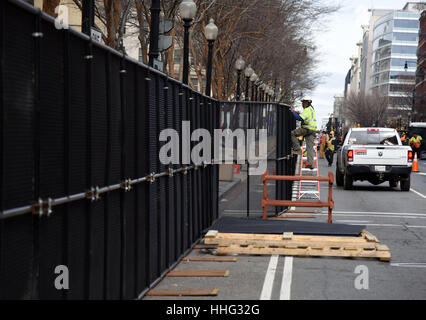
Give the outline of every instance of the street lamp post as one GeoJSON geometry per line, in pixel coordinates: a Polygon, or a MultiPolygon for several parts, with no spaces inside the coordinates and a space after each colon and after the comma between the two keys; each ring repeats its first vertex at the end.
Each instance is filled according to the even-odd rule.
{"type": "Polygon", "coordinates": [[[241,94],[240,81],[240,75],[242,70],[244,69],[245,63],[241,56],[236,60],[235,64],[235,68],[237,71],[237,84],[236,97],[236,101],[239,101],[240,99],[241,94]]]}
{"type": "Polygon", "coordinates": [[[82,32],[91,37],[91,28],[93,27],[94,23],[94,0],[83,0],[82,3],[82,32]]]}
{"type": "Polygon", "coordinates": [[[180,14],[184,22],[184,49],[183,72],[182,81],[184,84],[188,84],[189,66],[189,30],[192,21],[196,14],[197,9],[196,5],[193,0],[183,0],[179,6],[180,14]]]}
{"type": "Polygon", "coordinates": [[[246,80],[245,93],[245,100],[248,101],[249,99],[249,85],[250,77],[254,74],[254,70],[250,67],[252,66],[250,65],[244,70],[246,80]]]}
{"type": "Polygon", "coordinates": [[[211,88],[212,66],[212,62],[213,46],[218,34],[218,29],[216,25],[214,24],[214,20],[210,19],[209,23],[205,28],[205,36],[208,42],[208,54],[207,71],[207,75],[205,93],[208,96],[212,95],[211,94],[211,88]]]}
{"type": "Polygon", "coordinates": [[[251,101],[255,101],[255,84],[258,78],[258,77],[256,73],[253,73],[250,78],[250,82],[252,83],[251,86],[251,101]]]}
{"type": "Polygon", "coordinates": [[[149,39],[150,40],[149,47],[149,66],[152,67],[154,66],[154,61],[159,55],[158,45],[159,35],[159,28],[160,10],[161,12],[160,4],[160,0],[153,0],[150,8],[151,16],[150,34],[149,39]]]}

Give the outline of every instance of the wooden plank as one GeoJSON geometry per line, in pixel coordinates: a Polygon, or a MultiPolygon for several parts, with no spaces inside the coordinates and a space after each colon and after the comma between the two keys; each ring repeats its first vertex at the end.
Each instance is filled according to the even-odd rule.
{"type": "Polygon", "coordinates": [[[315,219],[317,217],[306,215],[283,215],[279,216],[269,217],[268,220],[279,219],[284,219],[301,218],[311,218],[315,219]]]}
{"type": "Polygon", "coordinates": [[[217,296],[219,292],[219,289],[214,288],[216,289],[154,289],[147,292],[146,296],[217,296]]]}
{"type": "Polygon", "coordinates": [[[229,275],[229,270],[172,270],[165,276],[170,277],[228,277],[229,275]]]}
{"type": "Polygon", "coordinates": [[[293,232],[284,232],[282,236],[282,239],[287,240],[288,240],[292,239],[293,235],[293,232]]]}
{"type": "MultiPolygon", "coordinates": [[[[233,233],[218,233],[214,239],[206,239],[203,241],[207,244],[217,244],[219,239],[238,239],[257,240],[261,240],[274,241],[282,239],[282,235],[276,234],[255,234],[233,233]]],[[[366,243],[367,241],[364,237],[350,237],[328,236],[323,236],[301,235],[293,235],[292,239],[299,241],[332,241],[353,242],[357,242],[366,243]]]]}
{"type": "Polygon", "coordinates": [[[366,240],[371,242],[375,242],[379,243],[380,242],[377,238],[377,237],[373,235],[369,232],[365,230],[363,230],[361,234],[366,240]]]}
{"type": "Polygon", "coordinates": [[[189,261],[204,262],[237,262],[238,259],[234,257],[186,257],[182,259],[182,261],[186,261],[191,262],[189,261]]]}
{"type": "Polygon", "coordinates": [[[217,249],[217,246],[215,245],[196,245],[192,248],[195,249],[217,249]]]}
{"type": "Polygon", "coordinates": [[[228,247],[220,247],[217,252],[219,255],[236,254],[261,255],[279,255],[302,256],[317,256],[340,257],[349,257],[372,258],[378,258],[383,261],[390,261],[391,257],[390,251],[380,250],[382,251],[374,250],[355,249],[347,250],[343,248],[334,249],[328,248],[324,248],[321,250],[310,248],[303,249],[297,248],[256,248],[252,246],[242,247],[233,245],[228,247]]]}
{"type": "Polygon", "coordinates": [[[299,210],[295,209],[297,210],[286,210],[285,213],[308,213],[312,214],[321,213],[321,210],[299,210]]]}
{"type": "Polygon", "coordinates": [[[216,237],[216,236],[218,233],[218,231],[216,230],[210,230],[206,233],[205,238],[209,238],[216,237]]]}
{"type": "Polygon", "coordinates": [[[292,245],[298,247],[307,247],[315,245],[315,246],[328,247],[344,247],[351,246],[359,248],[367,248],[376,249],[376,243],[369,242],[365,241],[361,242],[347,241],[327,240],[329,241],[321,240],[316,241],[308,240],[297,240],[293,239],[269,240],[235,239],[211,239],[212,243],[213,241],[220,247],[224,247],[234,245],[246,246],[250,245],[257,246],[268,247],[272,246],[279,247],[287,247],[288,245],[292,245]]]}

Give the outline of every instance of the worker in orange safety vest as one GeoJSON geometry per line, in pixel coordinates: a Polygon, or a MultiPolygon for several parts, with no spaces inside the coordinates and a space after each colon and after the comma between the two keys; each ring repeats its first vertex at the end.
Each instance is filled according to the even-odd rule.
{"type": "Polygon", "coordinates": [[[409,145],[410,145],[412,149],[414,154],[417,153],[419,157],[420,155],[419,153],[421,145],[422,137],[416,133],[414,133],[412,137],[409,140],[409,145]]]}

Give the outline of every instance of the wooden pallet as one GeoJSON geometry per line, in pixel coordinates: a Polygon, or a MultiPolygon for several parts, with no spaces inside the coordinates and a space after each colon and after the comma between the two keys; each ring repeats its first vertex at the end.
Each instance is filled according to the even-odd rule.
{"type": "Polygon", "coordinates": [[[168,277],[228,277],[230,273],[229,270],[172,270],[165,276],[168,277]]]}
{"type": "Polygon", "coordinates": [[[281,255],[304,256],[352,257],[369,258],[378,258],[383,261],[390,261],[391,255],[389,248],[381,244],[379,240],[373,235],[368,232],[363,231],[360,237],[319,236],[301,235],[294,235],[291,233],[285,233],[281,235],[260,234],[219,233],[214,231],[210,231],[205,235],[204,243],[218,246],[217,255],[238,254],[269,255],[276,254],[281,255]]]}
{"type": "Polygon", "coordinates": [[[146,295],[147,296],[217,296],[219,291],[219,289],[153,289],[149,291],[148,291],[146,295]]]}
{"type": "Polygon", "coordinates": [[[237,262],[237,258],[233,257],[185,257],[181,259],[183,260],[181,261],[188,262],[237,262]]]}

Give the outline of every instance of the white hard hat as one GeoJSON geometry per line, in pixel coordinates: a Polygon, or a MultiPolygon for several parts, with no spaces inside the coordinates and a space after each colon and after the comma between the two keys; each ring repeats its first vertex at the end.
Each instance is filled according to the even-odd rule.
{"type": "Polygon", "coordinates": [[[307,101],[312,102],[312,101],[311,97],[307,96],[305,96],[301,99],[302,103],[303,101],[307,101]]]}

